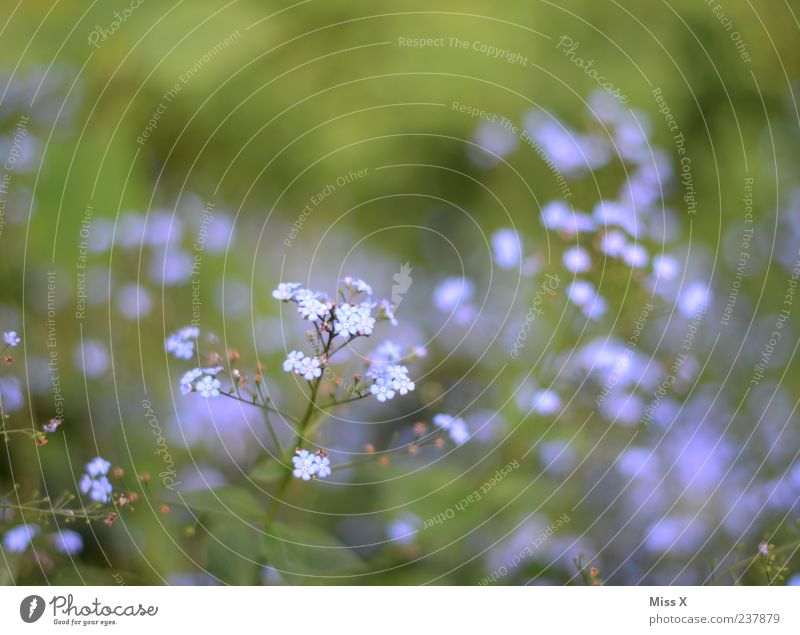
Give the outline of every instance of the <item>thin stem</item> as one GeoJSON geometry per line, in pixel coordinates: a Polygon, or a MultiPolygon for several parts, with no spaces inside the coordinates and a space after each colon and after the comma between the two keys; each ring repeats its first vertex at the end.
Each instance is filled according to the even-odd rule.
{"type": "MultiPolygon", "coordinates": [[[[316,378],[312,384],[307,408],[297,427],[295,441],[293,446],[298,447],[302,442],[307,428],[312,419],[317,406],[316,401],[318,394],[324,375],[316,378]]],[[[291,468],[288,468],[275,494],[272,502],[268,510],[265,523],[267,527],[271,526],[278,511],[281,499],[291,482],[293,476],[291,468]]],[[[327,358],[335,335],[331,332],[324,347],[323,356],[327,358]]],[[[291,456],[287,456],[287,463],[291,461],[291,456]]],[[[292,452],[291,445],[288,453],[292,452]]]]}
{"type": "Polygon", "coordinates": [[[300,423],[297,419],[272,407],[265,403],[263,404],[258,403],[255,399],[252,401],[240,397],[233,393],[221,392],[221,394],[231,399],[266,410],[267,412],[271,412],[290,421],[296,425],[300,423]]]}
{"type": "MultiPolygon", "coordinates": [[[[740,569],[744,567],[746,572],[761,556],[759,553],[744,560],[738,562],[712,577],[709,583],[712,584],[721,578],[729,575],[733,575],[740,569]]],[[[773,550],[772,553],[776,555],[789,551],[800,548],[800,538],[794,541],[773,550]]]]}
{"type": "Polygon", "coordinates": [[[320,409],[326,411],[334,407],[341,405],[347,404],[353,402],[359,401],[368,397],[372,395],[368,392],[364,394],[360,394],[356,397],[348,399],[336,400],[332,402],[320,407],[320,409]]]}

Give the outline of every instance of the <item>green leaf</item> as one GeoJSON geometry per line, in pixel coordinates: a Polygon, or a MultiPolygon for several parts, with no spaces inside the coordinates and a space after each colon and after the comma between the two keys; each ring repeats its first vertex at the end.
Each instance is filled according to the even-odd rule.
{"type": "Polygon", "coordinates": [[[206,557],[207,567],[210,572],[225,583],[231,585],[249,585],[258,583],[258,577],[257,572],[260,566],[259,561],[261,554],[260,544],[262,535],[260,531],[242,523],[226,521],[213,523],[210,527],[206,545],[206,557]]]}
{"type": "Polygon", "coordinates": [[[287,475],[287,467],[283,465],[279,462],[273,459],[268,459],[258,464],[250,473],[250,477],[255,481],[262,484],[268,484],[277,482],[287,475]]]}
{"type": "Polygon", "coordinates": [[[262,519],[264,512],[264,507],[250,491],[239,487],[221,487],[216,489],[200,490],[179,495],[179,499],[186,507],[197,515],[204,514],[218,514],[250,521],[262,519]]]}
{"type": "Polygon", "coordinates": [[[314,526],[301,524],[288,527],[279,523],[274,523],[264,541],[264,551],[268,564],[276,569],[289,584],[331,583],[330,577],[345,576],[363,571],[365,567],[363,561],[351,550],[326,531],[314,526]]]}

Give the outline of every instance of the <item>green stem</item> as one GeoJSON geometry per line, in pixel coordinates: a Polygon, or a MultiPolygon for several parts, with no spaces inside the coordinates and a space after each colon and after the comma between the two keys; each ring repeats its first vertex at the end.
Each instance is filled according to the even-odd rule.
{"type": "MultiPolygon", "coordinates": [[[[713,584],[718,580],[726,576],[735,574],[739,569],[744,568],[749,569],[756,561],[762,557],[759,553],[744,560],[738,562],[716,575],[712,577],[709,583],[713,584]]],[[[773,554],[777,555],[800,548],[800,539],[799,539],[787,544],[773,550],[773,554]]]]}
{"type": "MultiPolygon", "coordinates": [[[[297,427],[295,441],[288,449],[286,460],[287,463],[291,463],[291,455],[296,447],[299,447],[303,440],[306,431],[312,419],[317,407],[316,402],[318,394],[324,375],[323,373],[312,384],[307,408],[297,427]]],[[[274,521],[278,511],[281,500],[289,486],[293,477],[291,465],[289,465],[276,491],[272,502],[267,512],[265,523],[266,528],[271,526],[274,521]]],[[[331,332],[324,347],[323,358],[328,358],[331,345],[334,337],[331,332]]]]}

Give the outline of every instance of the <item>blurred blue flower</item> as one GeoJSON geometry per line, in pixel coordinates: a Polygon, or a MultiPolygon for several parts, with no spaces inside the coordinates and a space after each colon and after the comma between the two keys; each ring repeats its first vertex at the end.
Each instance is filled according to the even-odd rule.
{"type": "Polygon", "coordinates": [[[513,229],[507,228],[503,228],[494,233],[491,240],[495,261],[500,268],[505,269],[511,269],[519,266],[522,259],[522,252],[519,235],[513,229]]]}
{"type": "Polygon", "coordinates": [[[80,553],[83,549],[83,540],[80,534],[74,530],[64,529],[60,529],[57,533],[52,534],[50,538],[56,551],[65,555],[75,555],[80,553]]]}
{"type": "Polygon", "coordinates": [[[7,345],[11,347],[15,347],[20,344],[21,340],[17,335],[16,331],[9,331],[4,333],[4,340],[7,345]]]}
{"type": "Polygon", "coordinates": [[[16,553],[20,554],[25,552],[33,539],[40,534],[41,530],[38,524],[22,524],[7,530],[3,537],[3,545],[4,549],[11,553],[16,553]]]}

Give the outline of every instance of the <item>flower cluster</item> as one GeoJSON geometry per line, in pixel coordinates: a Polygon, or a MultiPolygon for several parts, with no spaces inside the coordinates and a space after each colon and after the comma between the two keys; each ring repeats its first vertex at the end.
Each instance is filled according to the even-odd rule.
{"type": "Polygon", "coordinates": [[[296,455],[292,458],[293,466],[293,476],[304,481],[308,481],[314,478],[327,478],[332,472],[329,458],[322,449],[312,455],[308,450],[296,449],[296,455]]]}
{"type": "Polygon", "coordinates": [[[369,390],[375,396],[378,401],[383,402],[393,399],[397,393],[404,396],[410,392],[415,390],[415,384],[408,375],[408,370],[406,366],[392,364],[382,365],[373,365],[367,373],[376,380],[369,390]]]}
{"type": "Polygon", "coordinates": [[[447,414],[439,414],[433,417],[433,423],[439,428],[447,431],[455,444],[462,445],[471,437],[465,421],[461,417],[456,418],[447,414]]]}
{"type": "Polygon", "coordinates": [[[282,365],[285,372],[292,372],[303,377],[308,381],[312,381],[321,376],[322,372],[321,363],[319,358],[306,356],[300,351],[292,351],[282,365]]]}
{"type": "Polygon", "coordinates": [[[373,304],[368,302],[364,302],[358,305],[353,305],[345,303],[335,309],[335,313],[334,330],[337,335],[342,335],[346,337],[350,337],[359,335],[368,336],[372,334],[376,321],[372,314],[373,304]]]}
{"type": "Polygon", "coordinates": [[[216,397],[220,395],[221,381],[215,377],[225,369],[221,365],[207,368],[195,368],[186,372],[182,377],[180,382],[182,394],[187,394],[194,392],[199,393],[201,397],[206,398],[216,397]]]}
{"type": "MultiPolygon", "coordinates": [[[[297,350],[291,351],[283,363],[283,371],[301,376],[310,383],[322,377],[323,369],[330,361],[328,356],[335,338],[342,338],[347,342],[359,337],[370,337],[378,320],[396,323],[393,307],[387,300],[373,302],[371,285],[358,278],[346,277],[341,281],[339,290],[340,302],[331,301],[323,294],[306,289],[300,283],[281,283],[273,292],[273,297],[283,302],[296,303],[299,316],[315,324],[319,338],[317,349],[324,349],[324,353],[311,356],[297,350]]],[[[415,390],[415,384],[409,376],[407,367],[396,363],[401,359],[400,348],[387,341],[378,351],[365,375],[374,382],[365,388],[381,402],[393,399],[397,394],[404,395],[415,390]]]]}
{"type": "Polygon", "coordinates": [[[105,504],[111,500],[112,487],[107,475],[112,464],[101,457],[97,457],[85,465],[85,473],[82,477],[80,483],[80,489],[83,494],[88,495],[90,499],[98,503],[105,504]]]}
{"type": "Polygon", "coordinates": [[[185,327],[174,333],[167,338],[165,347],[167,352],[172,354],[177,359],[182,359],[187,360],[193,358],[195,347],[195,341],[200,335],[198,327],[185,327]]]}

